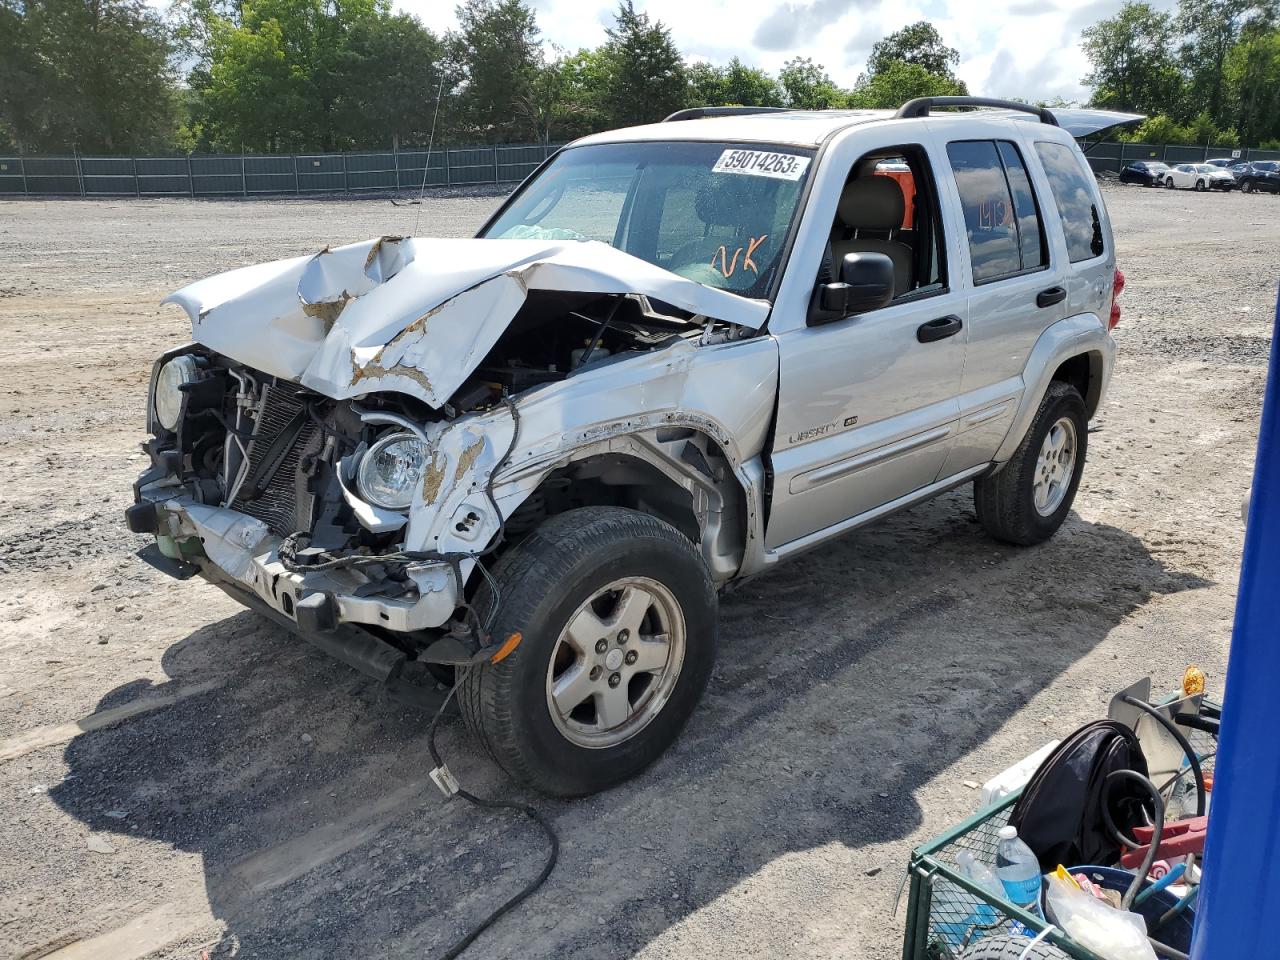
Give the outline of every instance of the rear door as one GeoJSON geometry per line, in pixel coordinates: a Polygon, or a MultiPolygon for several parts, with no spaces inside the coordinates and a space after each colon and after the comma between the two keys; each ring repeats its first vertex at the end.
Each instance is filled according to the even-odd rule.
{"type": "Polygon", "coordinates": [[[943,472],[950,475],[991,460],[1008,432],[1024,388],[1023,375],[1032,348],[1045,328],[1064,316],[1068,294],[1061,257],[1054,257],[1045,226],[1043,190],[1034,183],[1028,145],[1020,136],[1021,123],[987,123],[973,131],[990,135],[951,140],[946,145],[949,168],[948,186],[965,221],[964,270],[971,287],[968,297],[969,341],[959,398],[959,426],[957,438],[943,472]]]}

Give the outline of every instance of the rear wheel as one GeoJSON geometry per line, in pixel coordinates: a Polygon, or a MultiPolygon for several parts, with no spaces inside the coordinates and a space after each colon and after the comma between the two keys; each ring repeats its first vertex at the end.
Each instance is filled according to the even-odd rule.
{"type": "Polygon", "coordinates": [[[977,517],[988,533],[999,540],[1020,545],[1032,545],[1048,539],[1061,525],[1069,512],[1082,474],[1087,448],[1087,417],[1084,401],[1074,386],[1061,381],[1052,381],[1027,433],[1009,461],[995,473],[974,481],[974,498],[977,517]]]}
{"type": "MultiPolygon", "coordinates": [[[[652,516],[621,508],[589,507],[555,515],[503,558],[493,573],[501,600],[491,630],[497,640],[520,632],[521,643],[501,662],[467,669],[460,680],[460,707],[468,728],[501,767],[514,778],[550,795],[576,796],[595,792],[630,778],[656,759],[676,737],[698,702],[710,674],[714,656],[717,604],[715,591],[700,553],[682,533],[652,516]]],[[[477,609],[490,609],[495,597],[486,588],[477,609]]]]}

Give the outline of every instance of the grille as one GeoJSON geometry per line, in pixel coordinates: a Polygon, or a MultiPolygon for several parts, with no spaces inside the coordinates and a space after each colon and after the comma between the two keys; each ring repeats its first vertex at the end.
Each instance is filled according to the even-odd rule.
{"type": "MultiPolygon", "coordinates": [[[[232,508],[263,521],[279,537],[300,530],[312,530],[314,497],[306,491],[306,478],[299,475],[299,462],[302,454],[316,438],[317,426],[308,420],[260,495],[250,501],[238,496],[232,508]]],[[[267,456],[274,440],[304,407],[304,402],[283,389],[268,384],[265,388],[264,401],[254,428],[252,445],[249,450],[249,477],[255,476],[262,462],[267,456]]]]}

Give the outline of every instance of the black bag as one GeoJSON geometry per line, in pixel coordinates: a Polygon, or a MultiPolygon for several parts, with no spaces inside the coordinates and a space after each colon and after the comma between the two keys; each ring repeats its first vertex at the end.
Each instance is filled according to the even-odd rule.
{"type": "MultiPolygon", "coordinates": [[[[1111,865],[1119,860],[1120,847],[1107,831],[1102,809],[1104,780],[1112,771],[1128,769],[1147,777],[1147,762],[1135,733],[1127,726],[1113,720],[1100,720],[1085,725],[1064,739],[1034,773],[1012,811],[1009,822],[1039,860],[1042,874],[1053,871],[1058,866],[1111,865]]],[[[1133,827],[1147,823],[1143,807],[1151,801],[1143,787],[1127,777],[1114,782],[1108,794],[1108,805],[1117,828],[1131,837],[1133,827]]]]}

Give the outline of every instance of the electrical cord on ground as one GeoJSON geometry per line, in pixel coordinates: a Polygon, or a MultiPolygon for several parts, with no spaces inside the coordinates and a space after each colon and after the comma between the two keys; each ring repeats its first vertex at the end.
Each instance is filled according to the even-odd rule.
{"type": "Polygon", "coordinates": [[[428,749],[435,767],[431,777],[447,796],[456,796],[481,809],[496,810],[505,809],[521,813],[539,826],[547,837],[550,848],[547,859],[540,873],[514,895],[493,911],[441,955],[441,960],[455,960],[486,930],[498,920],[536,892],[551,874],[558,860],[559,844],[558,837],[548,820],[533,807],[511,802],[494,800],[477,797],[459,786],[442,759],[436,743],[436,736],[440,720],[457,690],[457,679],[432,719],[427,736],[428,749]]]}

